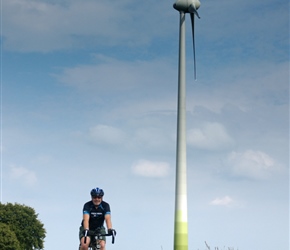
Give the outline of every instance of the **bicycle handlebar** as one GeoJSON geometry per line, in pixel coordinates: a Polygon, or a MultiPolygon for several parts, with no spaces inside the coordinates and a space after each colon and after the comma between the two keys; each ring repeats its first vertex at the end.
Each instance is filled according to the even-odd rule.
{"type": "Polygon", "coordinates": [[[85,233],[84,238],[85,236],[84,241],[85,245],[86,243],[87,236],[99,236],[97,237],[104,236],[112,236],[112,244],[114,244],[116,232],[114,230],[114,232],[110,234],[106,233],[104,234],[100,233],[97,231],[90,230],[86,230],[85,233]]]}

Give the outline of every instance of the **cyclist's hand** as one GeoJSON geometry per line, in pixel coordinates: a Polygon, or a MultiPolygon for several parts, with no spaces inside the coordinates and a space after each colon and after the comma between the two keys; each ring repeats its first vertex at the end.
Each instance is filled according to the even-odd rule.
{"type": "Polygon", "coordinates": [[[116,235],[116,231],[113,229],[108,229],[108,234],[111,235],[116,235]]]}
{"type": "Polygon", "coordinates": [[[89,232],[89,229],[85,229],[83,232],[84,238],[84,243],[86,244],[87,237],[89,232]]]}

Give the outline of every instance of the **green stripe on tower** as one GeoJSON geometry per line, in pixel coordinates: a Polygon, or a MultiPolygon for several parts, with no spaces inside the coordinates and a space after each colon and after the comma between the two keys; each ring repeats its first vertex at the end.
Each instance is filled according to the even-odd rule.
{"type": "Polygon", "coordinates": [[[176,216],[175,220],[174,239],[174,250],[188,250],[188,225],[187,221],[182,221],[182,213],[185,211],[177,211],[175,216],[176,216]]]}

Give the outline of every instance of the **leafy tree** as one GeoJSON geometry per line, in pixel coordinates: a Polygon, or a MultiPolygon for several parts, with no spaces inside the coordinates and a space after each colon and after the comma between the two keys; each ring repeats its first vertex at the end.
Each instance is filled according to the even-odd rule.
{"type": "Polygon", "coordinates": [[[0,224],[0,249],[3,250],[21,250],[19,242],[14,232],[10,230],[10,228],[7,224],[1,223],[0,224]]]}
{"type": "Polygon", "coordinates": [[[36,214],[34,209],[30,207],[24,205],[8,203],[6,204],[0,204],[0,223],[3,223],[9,226],[10,230],[15,233],[16,236],[20,245],[20,249],[24,250],[28,250],[43,249],[44,247],[44,240],[46,232],[42,223],[38,219],[38,214],[36,214]]]}

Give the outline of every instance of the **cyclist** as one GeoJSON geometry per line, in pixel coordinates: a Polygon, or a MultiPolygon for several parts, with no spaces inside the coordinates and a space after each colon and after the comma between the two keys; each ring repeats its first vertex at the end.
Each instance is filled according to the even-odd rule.
{"type": "MultiPolygon", "coordinates": [[[[108,231],[108,234],[112,234],[116,232],[112,228],[111,215],[110,206],[107,202],[103,201],[104,191],[98,187],[91,190],[90,195],[91,193],[91,200],[85,203],[83,209],[83,218],[80,229],[79,233],[80,243],[80,250],[88,250],[89,245],[91,241],[90,235],[86,237],[86,244],[85,241],[85,236],[88,230],[93,230],[100,229],[100,233],[105,234],[106,232],[104,225],[105,220],[108,231]]],[[[100,241],[101,250],[105,250],[105,237],[100,241]]]]}

